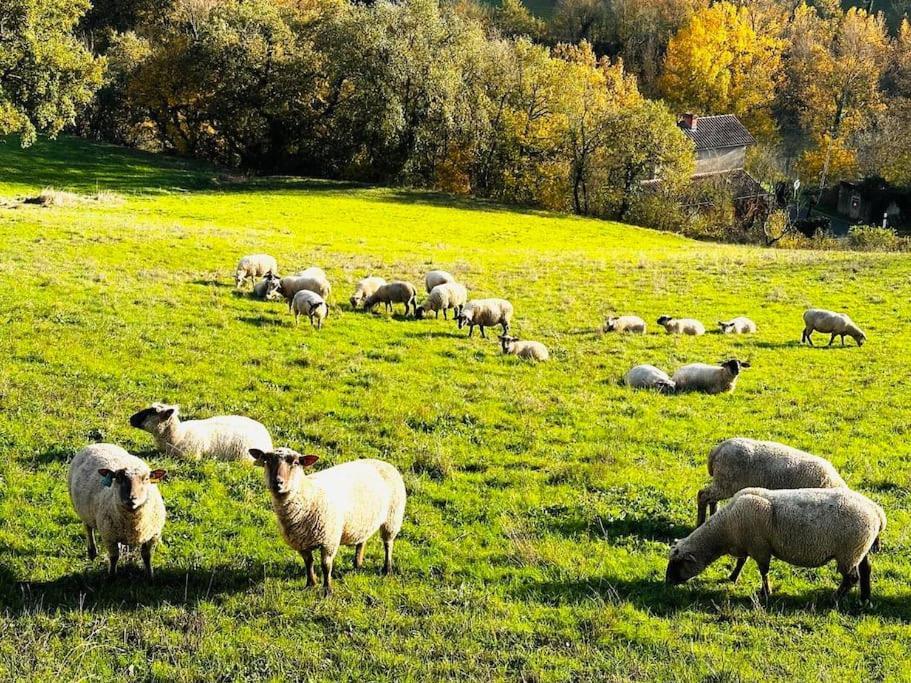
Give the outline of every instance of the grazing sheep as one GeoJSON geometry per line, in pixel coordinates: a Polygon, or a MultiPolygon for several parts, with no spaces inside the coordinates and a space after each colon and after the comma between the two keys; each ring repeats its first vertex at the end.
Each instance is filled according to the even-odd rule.
{"type": "Polygon", "coordinates": [[[623,379],[624,383],[631,388],[642,389],[653,389],[665,394],[672,394],[675,390],[675,385],[666,372],[654,366],[645,364],[636,366],[627,372],[623,379]]]}
{"type": "Polygon", "coordinates": [[[282,278],[277,289],[278,293],[290,302],[296,293],[303,290],[308,290],[319,294],[324,300],[328,299],[331,289],[330,284],[327,279],[293,275],[282,278]]]}
{"type": "Polygon", "coordinates": [[[456,317],[460,314],[467,301],[468,292],[464,286],[456,282],[447,282],[434,287],[423,304],[415,308],[415,316],[422,319],[428,311],[433,311],[437,319],[441,309],[444,314],[444,319],[448,319],[448,310],[453,309],[456,317]]]}
{"type": "Polygon", "coordinates": [[[281,279],[280,277],[269,272],[258,282],[253,286],[253,297],[262,300],[271,300],[281,298],[278,290],[281,279]]]}
{"type": "Polygon", "coordinates": [[[517,337],[505,335],[501,335],[497,338],[500,338],[503,354],[514,355],[525,360],[541,361],[545,361],[549,359],[549,352],[547,348],[543,343],[535,341],[521,341],[517,337]]]}
{"type": "Polygon", "coordinates": [[[456,282],[456,278],[453,275],[446,271],[440,270],[432,270],[427,273],[425,277],[425,287],[428,294],[437,286],[445,283],[456,282]]]}
{"type": "Polygon", "coordinates": [[[712,394],[731,392],[735,389],[737,379],[742,368],[750,368],[750,362],[742,362],[736,359],[731,359],[723,362],[719,365],[712,365],[696,363],[683,366],[675,372],[672,379],[677,393],[690,392],[694,391],[712,394]]]}
{"type": "Polygon", "coordinates": [[[837,335],[841,337],[841,346],[845,345],[844,336],[851,336],[859,347],[866,341],[866,334],[852,321],[848,315],[820,309],[808,309],[803,315],[805,326],[802,336],[801,343],[805,342],[813,347],[811,336],[814,331],[831,334],[828,346],[832,345],[837,335]]]}
{"type": "Polygon", "coordinates": [[[386,280],[380,277],[371,276],[360,280],[353,295],[349,299],[352,308],[356,308],[359,304],[363,303],[365,299],[372,295],[382,286],[386,284],[386,280]]]}
{"type": "Polygon", "coordinates": [[[736,317],[731,320],[726,322],[720,320],[718,323],[720,330],[723,334],[751,334],[757,332],[757,326],[753,321],[745,317],[736,317]]]}
{"type": "Polygon", "coordinates": [[[662,316],[657,319],[657,323],[665,328],[668,334],[680,334],[693,336],[697,336],[705,334],[705,329],[703,324],[699,320],[685,318],[679,319],[673,318],[669,316],[662,316]]]}
{"type": "Polygon", "coordinates": [[[242,257],[239,261],[236,268],[235,277],[236,287],[240,288],[247,279],[254,280],[269,273],[278,273],[277,261],[274,257],[264,254],[256,254],[242,257]]]}
{"type": "Polygon", "coordinates": [[[300,315],[307,315],[312,326],[321,329],[323,322],[328,315],[329,310],[328,306],[321,296],[309,290],[301,290],[295,294],[294,298],[289,304],[289,311],[293,312],[295,317],[295,324],[298,324],[300,315]]]}
{"type": "Polygon", "coordinates": [[[603,328],[603,332],[622,332],[640,334],[645,334],[647,330],[646,322],[641,318],[637,316],[610,316],[605,321],[603,328]]]}
{"type": "Polygon", "coordinates": [[[325,271],[318,267],[312,266],[304,270],[294,273],[295,276],[328,281],[325,271]]]}
{"type": "Polygon", "coordinates": [[[303,455],[289,448],[279,448],[274,451],[251,449],[250,453],[259,465],[265,467],[265,479],[282,534],[288,545],[302,555],[306,566],[308,587],[317,584],[313,564],[313,550],[320,548],[324,588],[327,595],[332,589],[332,572],[335,555],[341,545],[356,546],[354,565],[357,569],[363,564],[365,542],[379,530],[385,549],[384,574],[391,574],[393,543],[401,528],[406,504],[406,493],[402,477],[396,468],[385,462],[372,459],[362,459],[338,465],[307,476],[303,470],[319,459],[313,455],[303,455]]]}
{"type": "Polygon", "coordinates": [[[752,487],[772,489],[823,488],[839,488],[847,485],[831,463],[825,459],[777,442],[761,441],[745,438],[733,438],[723,441],[713,448],[708,457],[708,473],[713,478],[711,485],[700,490],[697,496],[697,525],[704,524],[707,508],[710,514],[714,514],[719,501],[729,498],[742,489],[752,487]]]}
{"type": "Polygon", "coordinates": [[[688,536],[673,545],[666,573],[666,582],[675,586],[698,575],[720,556],[727,554],[737,558],[737,564],[729,580],[736,581],[748,556],[756,561],[762,577],[761,597],[766,598],[771,594],[768,577],[770,559],[775,557],[796,566],[819,567],[834,559],[843,578],[835,597],[840,599],[860,579],[861,599],[867,601],[870,596],[870,568],[869,554],[887,524],[882,507],[860,494],[843,487],[828,489],[809,488],[776,490],[749,487],[738,492],[729,504],[688,536]]]}
{"type": "Polygon", "coordinates": [[[120,545],[139,547],[147,576],[151,579],[153,575],[152,558],[154,547],[161,537],[166,515],[165,507],[157,485],[166,475],[165,470],[158,469],[151,471],[145,462],[113,444],[101,443],[87,446],[74,457],[68,473],[68,485],[71,501],[85,528],[89,559],[93,560],[97,555],[95,531],[99,532],[108,552],[110,577],[115,574],[120,554],[120,545]]]}
{"type": "Polygon", "coordinates": [[[513,306],[508,300],[492,298],[490,299],[478,299],[468,302],[456,318],[459,330],[465,325],[469,326],[468,338],[472,336],[474,327],[479,326],[482,339],[486,338],[485,327],[501,324],[503,335],[509,335],[510,323],[513,313],[513,306]]]}
{"type": "Polygon", "coordinates": [[[130,426],[149,432],[153,437],[160,452],[168,456],[196,459],[207,457],[230,461],[252,462],[249,452],[249,448],[272,449],[272,441],[269,432],[261,423],[244,416],[232,415],[182,422],[179,417],[179,406],[156,403],[130,416],[130,426]]]}
{"type": "Polygon", "coordinates": [[[391,311],[394,303],[404,303],[406,316],[412,306],[416,311],[417,306],[416,301],[416,288],[411,283],[404,281],[394,281],[381,286],[371,295],[366,298],[363,305],[365,310],[371,310],[378,304],[383,302],[387,311],[391,311]]]}

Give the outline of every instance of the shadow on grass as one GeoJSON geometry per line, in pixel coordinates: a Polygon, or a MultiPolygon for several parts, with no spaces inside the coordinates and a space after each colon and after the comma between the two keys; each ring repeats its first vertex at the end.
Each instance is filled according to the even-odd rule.
{"type": "Polygon", "coordinates": [[[768,349],[797,348],[802,344],[798,341],[775,342],[767,341],[756,341],[752,344],[757,348],[768,349]]]}
{"type": "Polygon", "coordinates": [[[270,317],[260,316],[242,316],[238,318],[241,322],[260,327],[285,326],[286,322],[285,320],[270,317]]]}
{"type": "Polygon", "coordinates": [[[659,516],[649,517],[629,517],[607,520],[597,517],[593,519],[574,517],[560,517],[544,521],[544,527],[549,531],[567,536],[589,535],[610,540],[625,537],[632,537],[645,541],[656,541],[668,544],[691,533],[692,528],[677,523],[667,518],[659,516]]]}
{"type": "Polygon", "coordinates": [[[418,331],[416,332],[411,332],[407,333],[408,337],[421,339],[430,338],[448,338],[453,339],[458,338],[462,338],[466,335],[460,333],[457,331],[426,331],[422,332],[418,331]]]}
{"type": "MultiPolygon", "coordinates": [[[[216,279],[198,279],[190,281],[192,284],[202,286],[224,288],[234,288],[234,284],[224,281],[216,279]]],[[[244,290],[236,290],[238,294],[246,295],[250,293],[249,289],[244,290]]]]}

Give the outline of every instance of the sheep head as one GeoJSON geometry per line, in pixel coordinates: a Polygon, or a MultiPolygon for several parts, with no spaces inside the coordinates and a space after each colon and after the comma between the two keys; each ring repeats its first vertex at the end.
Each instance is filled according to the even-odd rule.
{"type": "Polygon", "coordinates": [[[270,492],[278,496],[286,495],[297,489],[301,479],[304,475],[303,469],[312,465],[319,459],[317,455],[303,455],[290,448],[280,447],[271,452],[267,452],[254,448],[249,449],[249,453],[254,459],[257,465],[264,467],[266,484],[270,492]]]}

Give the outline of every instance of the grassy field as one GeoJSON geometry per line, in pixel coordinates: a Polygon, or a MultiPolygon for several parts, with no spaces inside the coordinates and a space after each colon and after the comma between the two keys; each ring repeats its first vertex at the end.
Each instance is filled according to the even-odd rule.
{"type": "Polygon", "coordinates": [[[289,179],[240,182],[208,168],[63,138],[23,152],[12,140],[0,146],[0,198],[28,197],[49,185],[87,195],[103,189],[120,195],[64,207],[7,204],[0,212],[0,618],[0,679],[71,680],[147,679],[478,680],[877,680],[911,678],[911,562],[908,421],[911,399],[911,260],[909,256],[775,251],[699,243],[638,228],[456,200],[433,194],[289,179]],[[730,563],[723,560],[683,588],[662,584],[669,542],[690,532],[695,521],[695,493],[706,483],[705,455],[718,440],[738,435],[783,441],[830,457],[851,485],[881,503],[890,517],[881,552],[873,558],[873,605],[860,606],[856,591],[838,607],[831,601],[838,579],[834,566],[809,571],[772,562],[773,598],[766,607],[754,601],[759,575],[751,562],[735,587],[722,582],[730,563]],[[351,571],[351,549],[337,560],[336,592],[328,599],[306,588],[302,561],[281,540],[259,469],[230,464],[181,462],[158,457],[147,434],[128,427],[128,416],[156,399],[179,403],[187,416],[242,413],[266,423],[276,442],[321,455],[320,467],[360,457],[381,457],[402,469],[410,495],[394,578],[382,579],[380,540],[368,544],[366,569],[351,571]],[[127,558],[121,578],[107,584],[102,559],[90,563],[66,487],[67,462],[81,446],[97,440],[115,441],[171,473],[162,488],[169,514],[153,584],[143,580],[135,555],[127,558]],[[420,282],[431,267],[449,268],[478,296],[505,296],[516,304],[515,331],[548,344],[553,362],[534,367],[500,355],[495,340],[469,339],[450,322],[351,312],[346,301],[355,281],[369,272],[420,282]],[[334,281],[334,309],[323,332],[293,325],[282,304],[257,302],[233,289],[230,275],[240,254],[269,251],[287,271],[320,264],[334,281]],[[734,395],[669,397],[626,391],[617,380],[631,366],[645,361],[667,368],[733,356],[753,362],[734,395]],[[707,323],[745,313],[760,325],[756,337],[674,338],[653,330],[643,338],[600,335],[596,329],[610,311],[698,316],[707,323]],[[810,305],[849,310],[870,336],[864,348],[801,348],[802,310],[810,305]]]}

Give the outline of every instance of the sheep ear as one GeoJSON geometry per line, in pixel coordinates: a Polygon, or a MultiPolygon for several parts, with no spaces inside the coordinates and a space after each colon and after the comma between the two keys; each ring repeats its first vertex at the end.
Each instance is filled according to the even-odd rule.
{"type": "Polygon", "coordinates": [[[150,473],[150,482],[156,484],[164,480],[167,476],[166,470],[160,469],[156,469],[150,473]]]}
{"type": "Polygon", "coordinates": [[[749,361],[744,361],[740,363],[741,367],[745,368],[749,368],[752,366],[751,365],[749,361]]]}
{"type": "Polygon", "coordinates": [[[307,454],[309,455],[304,455],[300,457],[300,464],[304,467],[308,467],[313,465],[319,459],[317,455],[307,454]]]}
{"type": "Polygon", "coordinates": [[[113,482],[114,473],[111,469],[103,468],[98,470],[99,475],[101,475],[101,482],[104,487],[111,487],[113,482]]]}
{"type": "Polygon", "coordinates": [[[162,420],[166,420],[170,418],[174,414],[175,410],[174,408],[169,408],[158,413],[158,417],[162,420]]]}
{"type": "Polygon", "coordinates": [[[265,459],[265,454],[262,450],[255,448],[250,448],[248,452],[257,462],[263,462],[265,459]]]}

